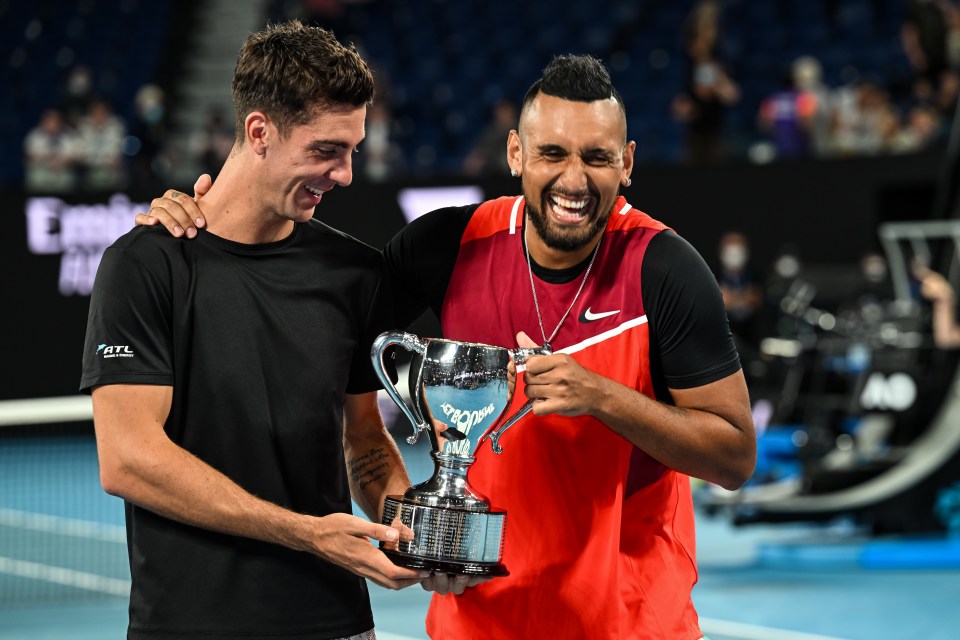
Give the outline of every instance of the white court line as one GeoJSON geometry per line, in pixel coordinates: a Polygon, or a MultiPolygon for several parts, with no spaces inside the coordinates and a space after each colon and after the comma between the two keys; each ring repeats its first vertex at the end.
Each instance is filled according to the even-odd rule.
{"type": "Polygon", "coordinates": [[[708,637],[713,634],[734,637],[740,640],[845,640],[840,638],[815,634],[785,630],[731,621],[699,617],[701,629],[708,637]]]}
{"type": "Polygon", "coordinates": [[[115,543],[126,544],[126,531],[124,526],[105,524],[101,523],[28,512],[4,508],[0,508],[0,525],[9,527],[115,543]]]}
{"type": "Polygon", "coordinates": [[[0,426],[5,426],[82,421],[92,420],[93,414],[91,397],[84,395],[73,396],[10,400],[0,401],[0,426]]]}
{"type": "Polygon", "coordinates": [[[110,578],[89,573],[36,563],[8,558],[0,556],[0,573],[31,579],[39,580],[106,594],[126,597],[130,596],[130,584],[129,580],[110,578]]]}

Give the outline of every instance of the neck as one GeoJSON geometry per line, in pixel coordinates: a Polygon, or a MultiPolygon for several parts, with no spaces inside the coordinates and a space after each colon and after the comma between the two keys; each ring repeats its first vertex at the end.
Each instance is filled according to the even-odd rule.
{"type": "Polygon", "coordinates": [[[294,222],[280,217],[270,210],[262,194],[262,181],[246,164],[241,155],[228,158],[208,193],[198,203],[207,223],[207,230],[220,237],[243,244],[259,244],[281,240],[293,232],[294,222]]]}
{"type": "MultiPolygon", "coordinates": [[[[592,248],[592,256],[585,270],[579,287],[571,302],[551,333],[548,335],[543,323],[543,319],[536,288],[532,265],[533,254],[527,243],[527,236],[525,232],[524,237],[524,243],[527,248],[526,255],[531,290],[537,315],[538,323],[542,336],[544,347],[549,349],[551,343],[558,334],[564,322],[570,313],[586,284],[599,248],[599,243],[602,238],[602,234],[592,248]]],[[[563,268],[562,266],[552,268],[563,268]]]]}
{"type": "Polygon", "coordinates": [[[542,267],[557,270],[569,268],[581,263],[590,256],[600,241],[603,234],[603,229],[581,248],[571,251],[562,250],[550,247],[543,240],[527,217],[524,227],[524,236],[529,254],[532,260],[542,267]]]}

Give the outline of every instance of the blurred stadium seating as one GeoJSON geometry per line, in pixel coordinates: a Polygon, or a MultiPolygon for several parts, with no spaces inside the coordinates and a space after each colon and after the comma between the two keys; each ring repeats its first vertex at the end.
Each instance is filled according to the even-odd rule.
{"type": "MultiPolygon", "coordinates": [[[[670,102],[682,86],[685,70],[681,31],[694,0],[612,0],[601,5],[591,0],[571,0],[560,5],[546,0],[373,1],[340,3],[340,12],[333,20],[309,13],[310,2],[262,2],[263,22],[298,15],[333,28],[341,39],[354,41],[377,69],[396,122],[395,135],[412,173],[429,176],[457,173],[492,104],[503,96],[517,101],[552,56],[559,53],[589,53],[605,59],[628,105],[630,136],[638,141],[638,161],[653,163],[677,162],[682,154],[682,126],[670,118],[670,102]]],[[[0,2],[0,55],[7,65],[7,88],[0,96],[4,117],[0,126],[0,185],[21,184],[23,138],[45,108],[58,105],[67,73],[78,64],[94,69],[96,94],[112,101],[119,116],[134,121],[134,95],[145,83],[158,83],[169,96],[177,96],[177,61],[190,59],[190,46],[219,27],[188,19],[212,0],[160,2],[141,0],[80,1],[74,4],[4,0],[0,2]]],[[[786,68],[799,55],[810,54],[822,61],[826,84],[836,87],[856,74],[880,77],[891,87],[901,86],[909,72],[898,36],[906,0],[848,0],[841,2],[723,0],[721,54],[743,91],[743,98],[728,114],[728,136],[741,156],[759,136],[754,120],[762,98],[779,88],[786,68]]],[[[237,45],[246,34],[235,33],[237,45]]],[[[171,132],[183,138],[190,132],[171,132]]]]}

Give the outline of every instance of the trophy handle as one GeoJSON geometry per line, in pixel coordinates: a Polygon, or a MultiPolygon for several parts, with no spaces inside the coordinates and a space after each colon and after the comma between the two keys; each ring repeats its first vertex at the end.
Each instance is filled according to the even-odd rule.
{"type": "MultiPolygon", "coordinates": [[[[510,417],[498,427],[487,432],[481,437],[481,441],[486,438],[490,438],[493,451],[498,454],[501,454],[503,450],[499,442],[500,437],[511,427],[530,412],[536,399],[532,397],[519,408],[515,414],[510,417]]],[[[508,349],[510,356],[517,365],[523,365],[527,358],[534,355],[551,355],[553,352],[549,344],[544,344],[544,346],[535,348],[524,348],[508,349]]]]}
{"type": "Polygon", "coordinates": [[[392,381],[386,373],[383,357],[386,349],[391,346],[396,345],[418,354],[424,357],[426,350],[426,343],[416,335],[399,331],[389,331],[381,334],[375,339],[371,349],[371,355],[375,372],[387,393],[410,422],[413,428],[413,434],[405,439],[410,444],[416,444],[421,432],[429,428],[424,419],[419,416],[419,410],[416,416],[401,397],[392,381]]]}

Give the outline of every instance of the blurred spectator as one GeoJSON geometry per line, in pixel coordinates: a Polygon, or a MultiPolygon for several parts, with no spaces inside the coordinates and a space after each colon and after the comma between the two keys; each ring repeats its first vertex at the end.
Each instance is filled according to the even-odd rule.
{"type": "Polygon", "coordinates": [[[943,2],[941,6],[944,14],[946,26],[946,43],[945,47],[946,51],[947,66],[955,72],[960,68],[960,8],[955,1],[951,2],[943,2]]]}
{"type": "Polygon", "coordinates": [[[123,121],[115,115],[108,102],[96,99],[91,105],[87,116],[81,123],[78,129],[79,142],[78,157],[82,172],[84,188],[91,191],[102,191],[122,188],[126,186],[127,180],[123,149],[126,127],[123,121]]]}
{"type": "Polygon", "coordinates": [[[374,182],[381,182],[389,179],[401,173],[404,165],[402,151],[393,138],[393,118],[385,100],[377,100],[368,109],[366,125],[366,135],[357,163],[362,174],[367,180],[374,182]]]}
{"type": "Polygon", "coordinates": [[[889,272],[886,259],[883,254],[875,251],[870,251],[861,256],[860,263],[860,271],[862,278],[861,288],[857,293],[857,304],[862,305],[872,303],[884,303],[894,298],[894,292],[892,283],[889,277],[889,272]]]}
{"type": "Polygon", "coordinates": [[[946,349],[960,348],[960,325],[957,321],[955,293],[953,287],[941,274],[923,267],[915,266],[916,274],[921,283],[921,295],[932,303],[933,336],[936,346],[946,349]]]}
{"type": "Polygon", "coordinates": [[[140,88],[135,97],[135,107],[136,119],[133,124],[131,133],[134,139],[136,148],[130,150],[133,157],[133,183],[139,186],[151,187],[167,175],[168,169],[166,165],[163,147],[166,140],[166,104],[164,91],[158,85],[148,84],[140,88]]]}
{"type": "Polygon", "coordinates": [[[197,157],[202,173],[207,173],[215,179],[234,146],[235,138],[235,128],[233,120],[225,117],[222,109],[215,107],[209,112],[206,125],[201,133],[197,151],[197,157]]]}
{"type": "Polygon", "coordinates": [[[944,113],[951,112],[960,86],[960,78],[955,67],[951,67],[950,54],[957,54],[957,40],[960,36],[960,18],[957,7],[952,0],[908,0],[906,11],[900,34],[902,47],[913,72],[913,97],[919,101],[932,103],[944,113]]]}
{"type": "Polygon", "coordinates": [[[37,126],[28,133],[24,141],[25,179],[25,186],[28,191],[36,193],[61,193],[73,190],[76,186],[75,163],[78,151],[78,142],[75,134],[67,126],[59,109],[47,109],[43,113],[37,126]]]}
{"type": "Polygon", "coordinates": [[[463,168],[467,175],[506,175],[510,173],[506,158],[506,145],[509,132],[518,125],[518,113],[517,106],[511,101],[507,99],[500,99],[492,106],[491,120],[481,132],[472,149],[464,160],[463,168]]]}
{"type": "Polygon", "coordinates": [[[907,153],[922,150],[941,138],[942,132],[942,119],[940,114],[932,105],[918,104],[910,108],[906,115],[906,119],[898,129],[893,137],[888,140],[888,149],[894,153],[907,153]]]}
{"type": "Polygon", "coordinates": [[[762,297],[763,303],[763,324],[766,332],[773,336],[786,337],[794,335],[795,331],[795,324],[792,318],[785,312],[784,307],[796,283],[800,282],[803,267],[798,248],[791,244],[781,247],[773,262],[766,280],[762,297]]]}
{"type": "Polygon", "coordinates": [[[93,76],[89,67],[82,65],[77,65],[71,69],[67,76],[64,87],[61,102],[65,120],[68,126],[74,128],[78,127],[88,112],[93,99],[93,76]]]}
{"type": "Polygon", "coordinates": [[[731,78],[717,54],[720,36],[720,6],[716,0],[700,0],[687,17],[684,27],[685,52],[687,57],[687,73],[684,90],[673,99],[671,113],[674,119],[686,124],[685,157],[688,162],[700,164],[719,161],[726,157],[725,138],[725,115],[728,108],[736,104],[740,98],[740,88],[731,78]]]}
{"type": "Polygon", "coordinates": [[[743,341],[753,349],[759,342],[757,317],[762,301],[762,293],[749,268],[749,247],[747,239],[741,232],[727,232],[721,237],[718,248],[718,254],[720,267],[717,279],[723,298],[731,330],[738,342],[743,341]]]}
{"type": "Polygon", "coordinates": [[[811,153],[817,157],[826,157],[832,153],[833,102],[831,89],[823,82],[822,76],[823,72],[822,67],[818,59],[812,56],[802,56],[795,60],[792,66],[792,71],[794,84],[798,91],[812,103],[812,113],[809,117],[808,134],[811,153]]]}
{"type": "Polygon", "coordinates": [[[785,88],[765,98],[761,103],[758,115],[758,128],[771,136],[777,158],[793,158],[810,157],[816,150],[825,154],[829,146],[829,133],[830,105],[828,93],[820,80],[819,64],[814,58],[802,57],[794,61],[789,72],[784,79],[785,88]]]}
{"type": "Polygon", "coordinates": [[[844,88],[838,92],[833,139],[835,151],[841,155],[877,154],[887,150],[899,133],[899,117],[891,101],[887,92],[878,79],[872,78],[865,78],[853,86],[844,88]]]}

